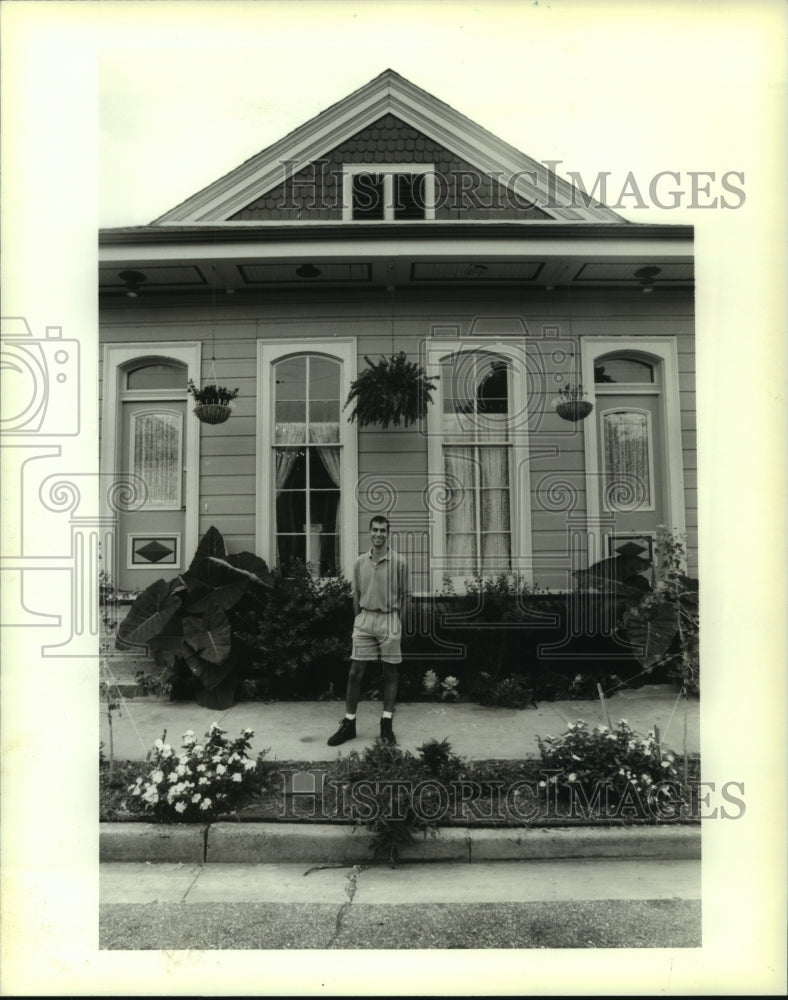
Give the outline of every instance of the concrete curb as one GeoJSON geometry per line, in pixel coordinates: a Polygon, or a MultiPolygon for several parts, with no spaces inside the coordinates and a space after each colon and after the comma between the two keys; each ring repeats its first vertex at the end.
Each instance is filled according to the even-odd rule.
{"type": "MultiPolygon", "coordinates": [[[[356,826],[276,823],[216,823],[208,825],[165,826],[145,823],[100,823],[100,862],[265,863],[363,863],[371,861],[370,833],[356,826]]],[[[665,859],[692,860],[701,858],[701,826],[670,826],[656,827],[494,829],[465,827],[441,827],[436,837],[419,838],[401,850],[401,860],[471,862],[496,860],[623,859],[665,859]]]]}

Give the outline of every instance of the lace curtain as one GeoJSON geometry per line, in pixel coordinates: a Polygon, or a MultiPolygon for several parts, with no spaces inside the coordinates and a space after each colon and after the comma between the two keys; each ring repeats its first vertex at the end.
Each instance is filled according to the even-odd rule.
{"type": "Polygon", "coordinates": [[[508,448],[488,447],[456,447],[445,450],[445,469],[449,486],[455,493],[448,505],[447,522],[447,551],[452,572],[456,574],[503,571],[510,564],[510,518],[508,464],[508,448]],[[481,555],[477,550],[477,527],[481,541],[481,555]]]}
{"type": "Polygon", "coordinates": [[[651,496],[649,465],[648,419],[645,413],[623,411],[604,414],[604,438],[607,506],[613,510],[632,510],[649,504],[651,496]]]}
{"type": "Polygon", "coordinates": [[[167,412],[133,414],[133,472],[145,481],[147,488],[146,508],[180,508],[181,463],[180,459],[182,424],[182,416],[177,413],[167,412]]]}

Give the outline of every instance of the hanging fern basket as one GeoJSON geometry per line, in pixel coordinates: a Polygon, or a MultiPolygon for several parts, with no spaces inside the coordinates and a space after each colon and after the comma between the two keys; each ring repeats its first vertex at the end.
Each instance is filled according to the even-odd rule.
{"type": "Polygon", "coordinates": [[[196,405],[194,409],[194,413],[201,422],[214,425],[220,424],[226,422],[229,418],[232,411],[229,405],[206,403],[196,405]]]}
{"type": "Polygon", "coordinates": [[[562,401],[556,404],[556,411],[560,417],[568,421],[577,422],[585,419],[593,411],[593,404],[586,400],[576,400],[562,401]]]}
{"type": "Polygon", "coordinates": [[[378,362],[373,362],[365,355],[367,367],[352,384],[345,407],[354,406],[348,420],[358,422],[360,427],[378,425],[385,429],[391,426],[408,426],[417,422],[425,417],[435,389],[434,379],[429,378],[421,365],[408,361],[406,353],[402,351],[389,357],[382,356],[378,362]]]}

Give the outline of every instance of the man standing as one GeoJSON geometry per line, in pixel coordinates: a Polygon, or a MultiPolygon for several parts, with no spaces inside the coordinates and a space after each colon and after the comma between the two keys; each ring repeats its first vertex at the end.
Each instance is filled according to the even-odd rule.
{"type": "Polygon", "coordinates": [[[356,737],[356,712],[361,690],[361,684],[367,661],[380,659],[383,667],[383,712],[380,724],[380,739],[391,746],[396,744],[392,722],[398,687],[398,665],[401,661],[401,634],[409,588],[407,565],[404,558],[389,548],[389,520],[382,516],[374,516],[370,523],[371,548],[356,561],[353,573],[353,598],[355,617],[352,639],[352,654],[346,694],[346,714],[337,731],[327,740],[328,746],[336,746],[356,737]]]}

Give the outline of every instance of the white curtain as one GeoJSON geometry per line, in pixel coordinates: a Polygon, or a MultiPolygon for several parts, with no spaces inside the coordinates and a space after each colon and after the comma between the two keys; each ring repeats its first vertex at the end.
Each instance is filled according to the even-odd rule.
{"type": "Polygon", "coordinates": [[[454,493],[447,505],[447,552],[450,570],[455,575],[475,572],[476,554],[476,476],[477,468],[473,458],[473,448],[457,448],[445,451],[445,466],[447,482],[454,493]]]}
{"type": "Polygon", "coordinates": [[[649,467],[648,419],[646,413],[622,411],[604,414],[605,469],[607,474],[607,501],[610,508],[616,510],[632,510],[649,504],[651,495],[649,467]]]}
{"type": "MultiPolygon", "coordinates": [[[[276,488],[278,496],[285,484],[298,455],[299,448],[294,447],[277,447],[275,451],[276,473],[276,488]]],[[[303,444],[305,440],[305,423],[276,423],[276,442],[280,445],[294,445],[303,444]]]]}

